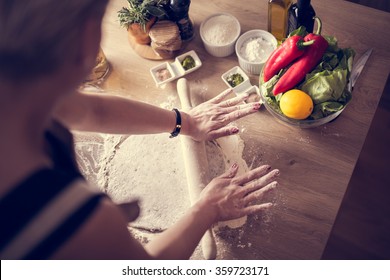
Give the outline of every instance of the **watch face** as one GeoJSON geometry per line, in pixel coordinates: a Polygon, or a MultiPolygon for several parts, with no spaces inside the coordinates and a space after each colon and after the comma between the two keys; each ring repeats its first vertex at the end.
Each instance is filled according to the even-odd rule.
{"type": "Polygon", "coordinates": [[[175,137],[179,135],[181,129],[181,125],[176,125],[176,126],[175,130],[171,133],[170,139],[171,138],[175,137]]]}

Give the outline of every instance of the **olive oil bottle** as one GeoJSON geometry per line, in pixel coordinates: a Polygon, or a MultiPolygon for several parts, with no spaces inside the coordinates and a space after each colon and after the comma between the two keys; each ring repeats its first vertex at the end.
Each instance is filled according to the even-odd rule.
{"type": "Polygon", "coordinates": [[[289,14],[290,8],[292,4],[292,0],[269,0],[268,5],[268,31],[274,35],[279,42],[288,35],[288,24],[289,14]]]}

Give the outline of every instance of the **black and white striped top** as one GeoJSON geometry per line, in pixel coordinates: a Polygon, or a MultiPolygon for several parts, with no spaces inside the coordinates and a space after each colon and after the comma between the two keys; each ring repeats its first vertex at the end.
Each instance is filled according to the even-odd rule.
{"type": "Polygon", "coordinates": [[[73,142],[70,133],[57,123],[52,130],[47,132],[46,137],[50,152],[55,167],[38,170],[26,178],[0,199],[0,253],[1,259],[47,259],[75,233],[86,220],[93,214],[104,195],[88,185],[78,170],[74,157],[73,142]]]}

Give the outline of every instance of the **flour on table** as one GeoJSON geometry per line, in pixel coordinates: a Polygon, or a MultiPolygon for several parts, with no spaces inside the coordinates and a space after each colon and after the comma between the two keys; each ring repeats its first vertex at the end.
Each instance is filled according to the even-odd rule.
{"type": "MultiPolygon", "coordinates": [[[[76,154],[81,171],[91,183],[96,185],[110,196],[114,202],[121,203],[136,199],[140,199],[141,213],[139,219],[135,222],[135,226],[150,229],[165,229],[183,215],[190,205],[186,178],[179,138],[170,139],[167,134],[123,136],[86,133],[75,133],[76,154]]],[[[223,173],[235,162],[239,164],[241,173],[249,169],[242,157],[243,143],[239,136],[234,135],[211,142],[206,142],[206,152],[209,165],[209,176],[213,178],[223,173]]]]}
{"type": "Polygon", "coordinates": [[[118,148],[115,156],[111,162],[109,168],[109,174],[108,183],[106,191],[115,203],[121,203],[133,199],[140,199],[141,213],[140,217],[133,223],[136,227],[146,228],[165,229],[175,223],[184,213],[189,207],[189,201],[184,167],[182,163],[183,159],[180,150],[180,143],[175,139],[170,139],[166,133],[159,135],[143,135],[129,136],[118,148]]]}

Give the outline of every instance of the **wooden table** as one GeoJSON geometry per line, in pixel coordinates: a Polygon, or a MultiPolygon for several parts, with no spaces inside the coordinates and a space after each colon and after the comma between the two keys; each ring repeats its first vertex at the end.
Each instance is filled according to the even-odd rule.
{"type": "MultiPolygon", "coordinates": [[[[354,89],[352,101],[338,119],[333,122],[314,129],[299,129],[279,124],[263,107],[260,112],[239,121],[239,125],[244,131],[241,135],[245,142],[244,159],[255,167],[266,162],[281,170],[278,192],[276,198],[277,206],[266,216],[251,220],[239,231],[229,233],[226,238],[239,238],[243,246],[233,247],[223,254],[224,259],[320,259],[364,141],[381,95],[390,69],[390,14],[341,0],[313,0],[312,4],[323,23],[322,33],[337,36],[340,47],[351,47],[355,49],[358,59],[369,47],[374,49],[354,89]]],[[[172,82],[162,89],[155,86],[149,70],[160,62],[143,59],[136,54],[127,41],[127,32],[119,26],[116,12],[127,3],[123,0],[115,0],[110,3],[104,21],[102,47],[112,67],[111,74],[102,86],[106,91],[155,104],[160,104],[170,98],[180,107],[176,91],[176,83],[172,82]]],[[[203,63],[203,67],[187,76],[192,86],[201,87],[205,98],[211,98],[226,88],[225,83],[220,79],[221,74],[238,64],[236,56],[232,55],[226,58],[216,58],[208,55],[203,47],[199,34],[200,23],[213,12],[229,12],[238,18],[243,32],[253,29],[267,29],[267,1],[249,0],[243,2],[216,0],[211,1],[197,0],[191,3],[190,15],[195,25],[196,36],[182,51],[196,50],[203,63]]],[[[250,76],[252,84],[257,84],[258,76],[250,76]]]]}

